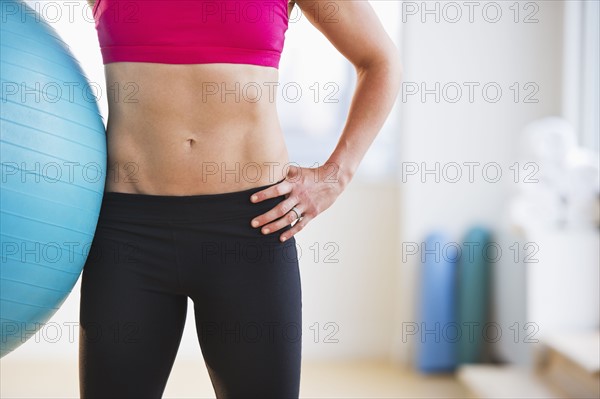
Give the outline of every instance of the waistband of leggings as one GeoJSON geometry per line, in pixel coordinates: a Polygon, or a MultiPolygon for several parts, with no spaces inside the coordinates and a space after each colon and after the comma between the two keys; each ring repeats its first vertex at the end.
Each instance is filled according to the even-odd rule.
{"type": "Polygon", "coordinates": [[[103,197],[100,217],[104,218],[137,221],[145,220],[150,221],[184,221],[199,220],[204,221],[234,219],[240,217],[252,217],[257,216],[271,209],[285,198],[285,196],[273,198],[256,203],[251,203],[250,198],[252,194],[279,183],[279,182],[240,191],[212,194],[190,195],[177,196],[115,192],[105,192],[103,197]]]}

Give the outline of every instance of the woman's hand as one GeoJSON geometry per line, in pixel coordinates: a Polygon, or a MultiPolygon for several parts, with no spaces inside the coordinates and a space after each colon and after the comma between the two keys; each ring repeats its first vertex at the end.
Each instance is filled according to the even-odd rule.
{"type": "Polygon", "coordinates": [[[303,168],[290,165],[285,180],[279,183],[252,195],[250,199],[253,204],[267,199],[285,195],[286,199],[269,211],[253,219],[250,224],[256,228],[261,228],[262,234],[269,234],[278,231],[287,226],[293,224],[292,228],[286,231],[280,235],[280,242],[286,241],[300,231],[313,219],[332,205],[344,188],[345,184],[338,177],[338,166],[333,163],[327,163],[317,168],[303,168]]]}

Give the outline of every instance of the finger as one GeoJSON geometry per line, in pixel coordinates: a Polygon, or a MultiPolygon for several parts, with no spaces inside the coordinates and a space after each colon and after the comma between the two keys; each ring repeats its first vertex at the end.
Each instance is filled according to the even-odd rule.
{"type": "MultiPolygon", "coordinates": [[[[289,212],[296,204],[296,200],[290,197],[281,202],[273,208],[267,212],[252,219],[251,224],[254,227],[258,227],[263,226],[271,222],[280,218],[289,212]]],[[[263,233],[267,234],[273,230],[269,231],[265,231],[265,228],[263,228],[263,233]]]]}
{"type": "Polygon", "coordinates": [[[287,169],[286,172],[286,180],[294,182],[295,181],[301,176],[302,172],[302,168],[294,165],[293,164],[289,164],[287,169]]]}
{"type": "Polygon", "coordinates": [[[250,201],[254,203],[260,202],[270,198],[274,198],[290,193],[292,189],[293,184],[289,182],[284,180],[284,181],[257,192],[251,195],[250,201]]]}
{"type": "Polygon", "coordinates": [[[303,229],[312,219],[310,216],[303,216],[302,218],[298,220],[298,221],[292,228],[281,234],[280,239],[281,242],[288,240],[303,229]]]}
{"type": "MultiPolygon", "coordinates": [[[[290,225],[299,219],[297,213],[291,210],[275,221],[264,226],[261,230],[264,234],[268,234],[279,230],[290,225]]],[[[297,210],[300,215],[303,213],[296,207],[297,210]]]]}

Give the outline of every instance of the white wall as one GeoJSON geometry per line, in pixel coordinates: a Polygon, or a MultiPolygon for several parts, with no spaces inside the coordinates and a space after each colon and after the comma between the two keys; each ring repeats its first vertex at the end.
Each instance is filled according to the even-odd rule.
{"type": "Polygon", "coordinates": [[[395,277],[397,260],[395,248],[398,235],[396,220],[398,215],[398,193],[395,183],[372,184],[356,180],[352,182],[336,203],[303,231],[298,239],[305,251],[301,261],[303,290],[304,358],[348,358],[387,357],[393,337],[394,313],[397,298],[395,277]],[[338,263],[315,262],[311,253],[304,248],[318,242],[322,245],[328,241],[339,247],[338,263]],[[321,334],[323,323],[328,321],[340,326],[335,338],[339,338],[339,343],[328,343],[316,339],[310,326],[317,322],[321,323],[321,334]]]}
{"type": "MultiPolygon", "coordinates": [[[[422,183],[420,176],[412,176],[401,183],[400,238],[397,243],[419,241],[432,229],[445,229],[458,242],[468,226],[475,222],[484,223],[497,230],[506,229],[506,203],[514,187],[510,167],[517,155],[517,140],[524,125],[539,117],[556,114],[560,112],[562,16],[563,5],[562,1],[537,1],[536,23],[524,23],[523,18],[535,9],[523,9],[524,2],[520,2],[519,22],[514,22],[513,2],[479,2],[473,13],[473,22],[469,22],[469,9],[461,2],[456,2],[463,14],[458,23],[449,22],[457,15],[448,2],[404,2],[405,19],[403,43],[404,81],[419,85],[424,81],[430,90],[438,81],[441,87],[451,81],[463,87],[463,97],[455,103],[450,102],[456,92],[448,91],[437,104],[431,94],[422,101],[419,96],[409,96],[402,101],[400,155],[402,163],[400,170],[410,162],[425,162],[430,170],[438,161],[441,167],[453,161],[461,165],[465,162],[498,163],[503,177],[493,184],[485,180],[481,167],[476,169],[473,182],[468,181],[468,168],[462,167],[463,176],[456,184],[442,178],[438,184],[430,174],[422,183]],[[480,89],[489,82],[502,88],[502,97],[494,103],[485,100],[480,89]],[[522,89],[528,81],[538,86],[537,103],[523,103],[523,95],[532,91],[522,89]],[[421,5],[426,3],[430,10],[437,5],[441,15],[437,23],[434,15],[423,15],[421,5]],[[473,101],[469,102],[466,82],[478,82],[473,101]],[[520,100],[515,102],[511,88],[515,81],[520,85],[520,100]],[[495,18],[494,3],[502,12],[498,22],[487,22],[495,18]],[[415,6],[419,8],[415,16],[411,13],[415,6]],[[486,15],[482,13],[484,6],[488,7],[486,15]]],[[[414,342],[402,343],[400,330],[402,321],[415,321],[416,261],[399,264],[401,270],[396,302],[400,304],[398,308],[398,319],[394,351],[398,360],[404,362],[410,359],[414,342]]],[[[492,180],[495,175],[490,168],[487,178],[492,180]]],[[[503,298],[497,298],[501,307],[503,298]]]]}

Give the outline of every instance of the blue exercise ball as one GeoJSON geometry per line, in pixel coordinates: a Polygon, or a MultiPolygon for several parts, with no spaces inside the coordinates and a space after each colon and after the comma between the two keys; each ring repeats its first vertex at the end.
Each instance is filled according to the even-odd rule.
{"type": "Polygon", "coordinates": [[[0,160],[2,171],[0,190],[0,243],[1,247],[0,276],[0,357],[6,355],[35,334],[59,308],[72,290],[81,273],[89,251],[98,220],[106,177],[106,140],[104,124],[88,80],[80,66],[58,34],[24,1],[1,0],[0,55],[1,106],[0,113],[0,160]]]}

